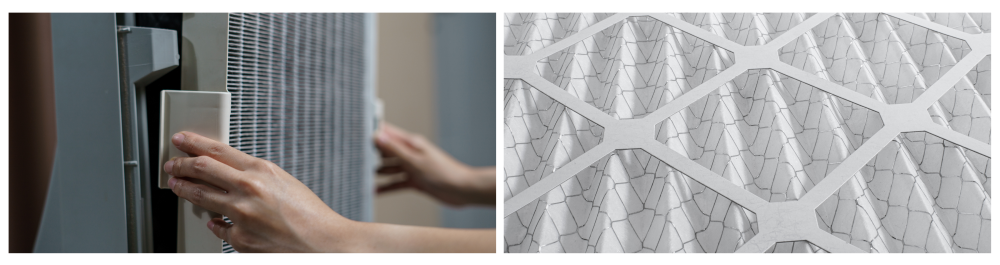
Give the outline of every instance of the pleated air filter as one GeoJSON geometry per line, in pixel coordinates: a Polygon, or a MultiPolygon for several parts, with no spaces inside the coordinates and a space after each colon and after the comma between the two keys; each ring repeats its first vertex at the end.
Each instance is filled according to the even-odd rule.
{"type": "Polygon", "coordinates": [[[990,14],[700,14],[505,14],[504,126],[505,160],[504,242],[506,252],[990,252],[991,207],[990,170],[990,14]]]}
{"type": "MultiPolygon", "coordinates": [[[[371,117],[366,81],[365,32],[365,14],[243,14],[229,13],[227,90],[232,94],[230,145],[253,156],[273,162],[303,182],[336,212],[352,220],[370,220],[372,203],[371,169],[368,155],[372,153],[371,117]]],[[[225,243],[224,252],[232,252],[232,247],[225,243]]]]}

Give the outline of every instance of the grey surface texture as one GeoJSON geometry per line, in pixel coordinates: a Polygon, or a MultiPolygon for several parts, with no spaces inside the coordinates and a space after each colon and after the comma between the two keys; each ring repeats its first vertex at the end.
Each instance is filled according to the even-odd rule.
{"type": "MultiPolygon", "coordinates": [[[[147,128],[146,117],[146,103],[145,86],[178,66],[180,56],[178,52],[176,31],[171,30],[131,26],[120,26],[118,30],[119,44],[120,78],[124,80],[121,86],[122,116],[125,169],[126,200],[129,228],[129,252],[152,252],[152,223],[151,194],[148,175],[149,169],[147,128]]],[[[125,14],[126,25],[129,18],[134,18],[133,14],[125,14]]]]}
{"type": "MultiPolygon", "coordinates": [[[[496,91],[491,89],[495,84],[496,69],[495,62],[495,31],[487,30],[495,27],[496,14],[489,13],[479,14],[435,14],[435,58],[437,90],[438,139],[440,147],[460,161],[472,166],[494,166],[496,162],[495,151],[495,127],[496,115],[495,108],[496,91]]],[[[491,206],[461,208],[443,207],[441,219],[443,227],[466,228],[496,228],[496,208],[491,206]]]]}
{"type": "Polygon", "coordinates": [[[122,139],[115,18],[114,14],[87,14],[57,13],[52,15],[52,22],[57,138],[56,157],[44,213],[34,252],[127,252],[127,246],[122,145],[122,139]]]}

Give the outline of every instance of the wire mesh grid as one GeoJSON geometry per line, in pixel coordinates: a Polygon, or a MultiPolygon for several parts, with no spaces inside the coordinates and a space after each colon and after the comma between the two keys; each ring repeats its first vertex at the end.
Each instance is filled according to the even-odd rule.
{"type": "MultiPolygon", "coordinates": [[[[365,184],[364,178],[369,177],[364,164],[365,145],[370,143],[365,132],[364,39],[364,14],[274,13],[230,13],[228,24],[227,90],[232,94],[232,110],[230,132],[230,145],[253,156],[271,161],[301,181],[314,192],[330,207],[345,217],[356,220],[364,219],[365,193],[373,192],[365,184]]],[[[224,252],[235,252],[228,243],[224,243],[224,252]]]]}

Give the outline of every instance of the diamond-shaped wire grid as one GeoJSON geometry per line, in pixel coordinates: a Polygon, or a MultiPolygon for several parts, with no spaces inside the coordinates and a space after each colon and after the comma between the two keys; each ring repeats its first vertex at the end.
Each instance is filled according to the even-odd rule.
{"type": "Polygon", "coordinates": [[[736,43],[747,46],[762,45],[766,43],[802,22],[807,17],[801,14],[787,13],[681,13],[675,15],[692,24],[736,43]]]}
{"type": "Polygon", "coordinates": [[[551,191],[505,218],[505,239],[507,252],[732,252],[756,234],[756,215],[693,180],[642,150],[616,150],[551,191]]]}
{"type": "Polygon", "coordinates": [[[536,66],[536,73],[580,99],[617,119],[639,119],[663,106],[690,89],[713,77],[733,64],[733,56],[731,52],[647,16],[638,16],[625,19],[567,48],[541,59],[536,66]]]}
{"type": "Polygon", "coordinates": [[[773,246],[766,251],[766,253],[829,253],[821,248],[807,241],[801,240],[797,241],[778,242],[773,246]]]}
{"type": "Polygon", "coordinates": [[[505,83],[505,117],[504,122],[505,152],[505,198],[509,198],[528,187],[600,143],[604,128],[593,123],[520,80],[508,79],[505,83]]]}
{"type": "Polygon", "coordinates": [[[606,18],[611,14],[601,13],[540,13],[513,14],[507,13],[505,17],[505,38],[504,47],[505,55],[526,55],[559,41],[597,22],[606,18]]]}
{"type": "Polygon", "coordinates": [[[870,161],[843,187],[816,210],[822,229],[864,250],[875,252],[972,252],[989,251],[989,229],[990,223],[989,192],[983,189],[984,176],[977,175],[974,159],[966,155],[967,150],[925,132],[911,132],[903,134],[885,147],[870,161]]]}
{"type": "Polygon", "coordinates": [[[828,173],[882,127],[883,123],[878,113],[824,92],[812,86],[768,69],[751,69],[712,93],[662,122],[656,128],[657,140],[747,190],[770,202],[796,201],[823,179],[828,173]]]}
{"type": "MultiPolygon", "coordinates": [[[[989,37],[989,14],[925,14],[876,13],[808,14],[615,14],[572,32],[585,34],[543,36],[536,39],[572,39],[544,44],[544,53],[522,53],[508,58],[504,77],[542,83],[545,93],[566,92],[573,96],[553,96],[611,134],[593,148],[601,151],[618,150],[601,159],[593,153],[581,155],[583,162],[551,173],[558,176],[505,199],[505,240],[507,252],[674,252],[678,251],[805,252],[989,252],[990,202],[990,68],[989,37]],[[661,233],[655,247],[649,246],[648,221],[649,192],[663,185],[648,165],[664,168],[713,193],[745,213],[747,223],[722,221],[744,236],[723,236],[711,247],[689,236],[703,230],[673,226],[673,234],[661,233]],[[635,92],[650,85],[645,79],[638,88],[633,81],[649,72],[704,72],[712,75],[683,75],[687,87],[635,92]],[[686,61],[621,55],[637,50],[639,55],[671,54],[678,47],[700,47],[702,56],[686,62],[711,62],[716,64],[685,65],[686,61]],[[584,184],[605,183],[603,194],[615,194],[616,200],[586,199],[584,184]],[[686,46],[680,39],[705,42],[686,46]],[[595,234],[591,222],[605,228],[595,234]],[[718,181],[725,178],[743,188],[718,181]],[[696,240],[700,249],[686,247],[696,240]],[[570,217],[589,221],[565,222],[570,217]],[[673,41],[654,36],[676,36],[673,41]],[[694,69],[671,69],[678,65],[694,69]],[[652,182],[642,180],[652,173],[652,182]],[[624,90],[621,83],[633,84],[624,90]]],[[[735,208],[713,209],[709,216],[732,213],[735,208]]],[[[665,190],[659,196],[681,196],[689,193],[665,190]]],[[[684,213],[688,224],[698,214],[684,213]]]]}

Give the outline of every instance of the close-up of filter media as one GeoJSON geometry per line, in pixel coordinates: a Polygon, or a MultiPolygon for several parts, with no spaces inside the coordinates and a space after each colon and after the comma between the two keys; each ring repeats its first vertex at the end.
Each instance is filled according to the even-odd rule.
{"type": "MultiPolygon", "coordinates": [[[[230,127],[230,145],[250,155],[271,161],[301,181],[335,211],[348,219],[366,220],[366,209],[372,208],[372,192],[364,180],[374,177],[364,162],[369,137],[363,127],[365,116],[364,75],[364,14],[337,14],[233,13],[229,15],[227,89],[232,95],[232,111],[230,127]]],[[[235,252],[229,244],[224,243],[224,252],[235,252]]]]}
{"type": "Polygon", "coordinates": [[[605,14],[597,13],[506,13],[504,19],[504,176],[504,252],[807,252],[812,253],[845,252],[899,253],[918,252],[990,252],[991,215],[990,13],[708,13],[605,14]]]}

